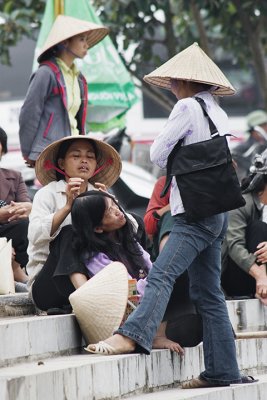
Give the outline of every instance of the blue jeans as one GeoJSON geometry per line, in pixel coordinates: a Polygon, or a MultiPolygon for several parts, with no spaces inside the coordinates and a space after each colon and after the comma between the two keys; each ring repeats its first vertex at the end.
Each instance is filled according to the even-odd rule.
{"type": "Polygon", "coordinates": [[[203,319],[203,343],[205,370],[200,376],[212,383],[221,385],[240,382],[240,375],[237,363],[233,330],[229,318],[224,296],[221,290],[220,282],[221,262],[221,243],[227,227],[227,221],[226,214],[219,214],[194,223],[188,223],[183,214],[174,216],[175,222],[167,243],[153,265],[148,277],[148,281],[142,301],[135,311],[129,317],[123,326],[119,328],[117,332],[134,340],[142,351],[149,354],[155,334],[164,314],[176,279],[188,268],[190,283],[190,295],[203,319]]]}

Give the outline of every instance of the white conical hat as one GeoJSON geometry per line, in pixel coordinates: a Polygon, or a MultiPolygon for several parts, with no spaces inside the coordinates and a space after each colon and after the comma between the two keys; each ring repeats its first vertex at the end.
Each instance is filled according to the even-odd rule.
{"type": "Polygon", "coordinates": [[[93,47],[96,44],[100,41],[108,34],[109,30],[108,28],[91,22],[64,15],[58,15],[54,22],[50,32],[42,49],[37,59],[38,62],[41,62],[45,53],[51,48],[65,40],[82,33],[89,33],[88,44],[89,48],[93,47]]]}
{"type": "Polygon", "coordinates": [[[37,158],[35,165],[35,172],[37,178],[42,185],[46,185],[51,182],[57,180],[56,171],[52,168],[46,168],[46,164],[48,161],[55,166],[57,165],[58,154],[61,144],[68,141],[86,140],[94,144],[97,150],[97,165],[96,170],[99,169],[101,170],[88,180],[92,184],[99,182],[107,186],[107,188],[111,187],[118,179],[120,175],[122,167],[121,159],[119,154],[112,146],[105,142],[86,135],[79,135],[77,136],[68,136],[53,142],[44,149],[37,158]]]}
{"type": "Polygon", "coordinates": [[[118,329],[121,323],[126,309],[128,297],[128,273],[126,268],[121,262],[113,262],[107,266],[69,296],[69,300],[84,336],[88,343],[96,343],[107,338],[112,335],[115,330],[118,329]]]}
{"type": "Polygon", "coordinates": [[[232,95],[236,92],[231,84],[219,68],[206,54],[199,46],[197,42],[190,46],[176,55],[158,68],[144,77],[144,80],[150,84],[166,89],[171,90],[171,86],[170,79],[172,79],[191,81],[207,84],[215,87],[210,91],[217,95],[232,95]]]}

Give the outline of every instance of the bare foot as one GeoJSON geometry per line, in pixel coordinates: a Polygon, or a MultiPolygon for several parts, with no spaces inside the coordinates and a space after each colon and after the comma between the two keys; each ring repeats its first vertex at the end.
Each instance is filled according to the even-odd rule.
{"type": "Polygon", "coordinates": [[[171,340],[170,340],[165,336],[155,336],[152,347],[154,349],[169,349],[174,352],[176,352],[181,355],[184,355],[184,351],[182,347],[177,343],[171,340]]]}
{"type": "MultiPolygon", "coordinates": [[[[135,349],[135,342],[131,339],[127,337],[123,336],[119,334],[116,334],[106,339],[105,340],[104,342],[113,348],[113,352],[117,354],[124,354],[133,352],[135,349]]],[[[96,345],[92,344],[88,346],[89,349],[95,351],[96,349],[96,345]]]]}

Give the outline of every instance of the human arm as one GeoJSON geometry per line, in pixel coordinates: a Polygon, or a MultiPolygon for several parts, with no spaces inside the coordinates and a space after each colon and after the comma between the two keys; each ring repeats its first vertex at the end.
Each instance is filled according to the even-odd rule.
{"type": "Polygon", "coordinates": [[[254,206],[251,196],[246,196],[246,205],[238,209],[230,211],[229,214],[228,227],[226,235],[226,241],[228,250],[228,254],[230,257],[244,272],[249,273],[249,270],[256,261],[256,256],[248,251],[246,244],[246,230],[253,218],[252,215],[254,206]]]}
{"type": "Polygon", "coordinates": [[[150,149],[150,157],[152,162],[162,168],[166,167],[168,157],[175,145],[179,140],[183,138],[187,135],[191,134],[192,128],[190,121],[190,115],[189,110],[187,104],[188,101],[195,101],[192,99],[185,99],[177,102],[172,111],[161,133],[157,136],[152,145],[150,149]]]}
{"type": "Polygon", "coordinates": [[[21,150],[25,159],[27,159],[30,153],[34,140],[36,136],[45,105],[45,101],[52,92],[53,74],[47,66],[42,66],[32,75],[26,96],[20,112],[19,121],[19,131],[21,150]]]}
{"type": "Polygon", "coordinates": [[[249,270],[249,274],[255,279],[256,283],[256,294],[259,299],[264,299],[264,304],[266,304],[267,305],[266,299],[267,301],[267,279],[266,264],[258,265],[257,264],[253,264],[249,270]]]}
{"type": "Polygon", "coordinates": [[[84,181],[84,179],[72,177],[74,178],[69,178],[67,183],[66,186],[65,193],[66,191],[66,203],[63,207],[58,209],[54,214],[52,220],[51,230],[50,233],[52,237],[69,214],[70,214],[73,202],[75,199],[80,193],[81,186],[84,181]]]}
{"type": "Polygon", "coordinates": [[[43,243],[49,242],[55,238],[60,231],[61,227],[72,223],[70,213],[66,212],[64,216],[66,216],[62,223],[54,233],[52,230],[52,225],[54,216],[56,212],[62,209],[64,210],[66,206],[66,184],[63,180],[58,182],[52,182],[42,188],[36,193],[33,201],[32,210],[29,217],[29,224],[28,235],[31,246],[43,246],[43,243]]]}
{"type": "Polygon", "coordinates": [[[158,221],[162,215],[166,212],[170,210],[169,201],[169,191],[163,198],[159,197],[165,184],[166,177],[162,176],[164,177],[159,178],[155,185],[151,198],[148,204],[146,212],[144,216],[144,221],[146,232],[147,234],[152,236],[157,233],[157,229],[158,221]],[[155,214],[156,211],[156,216],[155,214]]]}
{"type": "MultiPolygon", "coordinates": [[[[143,278],[142,278],[137,281],[137,290],[141,297],[144,295],[144,291],[147,284],[147,277],[143,278]]],[[[152,267],[152,262],[151,262],[149,253],[147,252],[138,244],[139,248],[142,252],[142,255],[144,260],[147,267],[148,273],[152,267]]]]}

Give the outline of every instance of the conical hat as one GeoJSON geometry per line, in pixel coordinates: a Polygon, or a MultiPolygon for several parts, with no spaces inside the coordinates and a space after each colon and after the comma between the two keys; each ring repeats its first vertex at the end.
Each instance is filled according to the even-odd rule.
{"type": "Polygon", "coordinates": [[[112,335],[115,330],[118,329],[121,323],[126,309],[128,297],[128,273],[126,268],[121,262],[113,262],[107,266],[69,296],[69,300],[86,341],[89,343],[96,343],[107,338],[112,335]]]}
{"type": "Polygon", "coordinates": [[[44,57],[44,53],[45,53],[50,49],[61,42],[72,37],[82,33],[88,33],[89,35],[88,43],[89,49],[95,45],[105,37],[109,32],[108,28],[88,21],[75,18],[68,16],[62,15],[58,15],[54,22],[54,23],[44,45],[37,59],[38,62],[41,62],[44,57]]]}
{"type": "Polygon", "coordinates": [[[207,84],[215,87],[210,91],[217,95],[233,95],[236,91],[218,67],[205,53],[196,42],[190,46],[176,55],[158,68],[144,77],[144,80],[150,84],[166,89],[171,90],[171,86],[170,79],[172,79],[191,81],[207,84]]]}
{"type": "Polygon", "coordinates": [[[117,181],[120,175],[122,167],[121,159],[119,154],[112,146],[105,142],[85,135],[81,135],[77,136],[68,136],[54,142],[47,146],[40,154],[35,163],[35,172],[37,178],[42,185],[46,185],[51,182],[57,180],[55,169],[46,169],[45,166],[48,161],[56,167],[58,152],[62,143],[66,141],[87,140],[95,144],[97,151],[97,165],[96,170],[102,167],[104,167],[88,181],[93,184],[97,182],[104,184],[109,188],[111,186],[117,181]]]}

